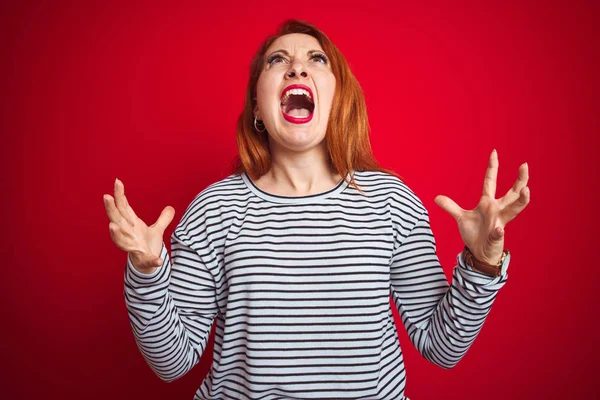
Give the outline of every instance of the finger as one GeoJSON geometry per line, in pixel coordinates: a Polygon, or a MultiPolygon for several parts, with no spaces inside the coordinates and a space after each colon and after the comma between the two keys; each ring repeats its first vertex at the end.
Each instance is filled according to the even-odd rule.
{"type": "Polygon", "coordinates": [[[107,194],[103,195],[105,209],[110,221],[118,225],[125,223],[125,221],[123,217],[117,208],[113,197],[107,194]]]}
{"type": "Polygon", "coordinates": [[[483,195],[495,198],[497,177],[498,171],[498,158],[496,150],[494,149],[491,154],[489,158],[488,165],[485,176],[484,180],[483,191],[483,195]]]}
{"type": "Polygon", "coordinates": [[[129,222],[133,226],[135,221],[134,216],[130,212],[131,209],[125,196],[123,183],[117,179],[115,181],[115,197],[114,195],[116,206],[117,208],[125,220],[129,222]]]}
{"type": "Polygon", "coordinates": [[[129,214],[134,222],[135,224],[135,222],[138,218],[136,214],[128,202],[127,204],[127,210],[129,214]]]}
{"type": "Polygon", "coordinates": [[[519,168],[519,175],[512,188],[500,199],[500,203],[504,206],[508,205],[512,203],[518,199],[521,191],[523,187],[527,186],[529,176],[528,171],[528,163],[522,163],[519,168]]]}
{"type": "Polygon", "coordinates": [[[174,207],[168,206],[164,208],[156,222],[150,227],[155,228],[157,228],[164,232],[169,224],[171,223],[174,217],[175,213],[174,207]]]}
{"type": "Polygon", "coordinates": [[[513,219],[526,207],[530,200],[530,189],[526,186],[520,190],[518,199],[513,202],[503,209],[500,213],[500,218],[503,222],[505,224],[513,219]]]}
{"type": "Polygon", "coordinates": [[[463,213],[465,211],[452,200],[446,196],[438,195],[434,200],[438,206],[439,206],[447,212],[459,223],[463,213]]]}
{"type": "Polygon", "coordinates": [[[126,211],[129,217],[131,217],[131,222],[135,223],[138,217],[137,216],[133,209],[130,205],[124,193],[124,184],[119,180],[118,179],[119,184],[123,189],[123,194],[124,202],[126,206],[126,211]]]}

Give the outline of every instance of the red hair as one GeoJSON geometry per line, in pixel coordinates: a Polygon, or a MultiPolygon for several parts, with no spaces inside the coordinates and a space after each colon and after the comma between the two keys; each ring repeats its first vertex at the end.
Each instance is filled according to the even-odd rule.
{"type": "MultiPolygon", "coordinates": [[[[374,158],[369,139],[369,127],[364,94],[356,78],[352,73],[344,56],[328,37],[318,28],[307,22],[296,20],[287,20],[280,25],[275,34],[267,38],[261,45],[251,61],[250,72],[243,111],[237,120],[237,136],[238,154],[235,159],[234,174],[246,172],[252,179],[256,180],[268,171],[271,165],[267,131],[260,133],[254,130],[254,118],[253,111],[256,104],[256,88],[259,77],[264,67],[264,56],[270,45],[279,37],[287,34],[298,33],[310,35],[317,39],[330,61],[330,65],[336,80],[336,87],[325,136],[329,157],[329,166],[345,179],[350,171],[378,171],[388,173],[400,178],[395,172],[382,168],[374,158]]],[[[348,183],[360,191],[352,175],[348,183]]]]}

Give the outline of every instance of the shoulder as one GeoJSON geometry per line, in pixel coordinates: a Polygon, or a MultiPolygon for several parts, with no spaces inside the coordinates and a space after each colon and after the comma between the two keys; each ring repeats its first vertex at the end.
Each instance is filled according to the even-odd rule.
{"type": "Polygon", "coordinates": [[[176,235],[186,236],[186,232],[198,230],[207,229],[208,225],[219,224],[222,222],[223,215],[220,209],[223,203],[231,201],[234,199],[236,193],[242,193],[244,186],[241,175],[232,174],[224,178],[207,186],[196,195],[185,211],[175,230],[176,235]]]}
{"type": "Polygon", "coordinates": [[[367,196],[384,200],[391,208],[399,210],[403,214],[409,214],[417,217],[427,212],[421,200],[409,186],[401,179],[389,173],[378,171],[356,171],[354,175],[356,182],[359,187],[367,196]]]}

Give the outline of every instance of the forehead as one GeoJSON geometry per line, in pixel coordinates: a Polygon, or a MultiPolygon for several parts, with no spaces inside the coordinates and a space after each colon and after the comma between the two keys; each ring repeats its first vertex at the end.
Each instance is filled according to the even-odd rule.
{"type": "Polygon", "coordinates": [[[284,49],[291,53],[300,52],[305,52],[309,50],[323,50],[319,42],[315,37],[306,34],[296,33],[284,35],[276,39],[269,47],[266,52],[266,55],[274,51],[284,49]]]}

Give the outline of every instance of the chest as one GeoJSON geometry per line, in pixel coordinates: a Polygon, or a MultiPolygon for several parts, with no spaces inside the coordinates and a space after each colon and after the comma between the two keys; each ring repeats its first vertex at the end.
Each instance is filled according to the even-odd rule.
{"type": "Polygon", "coordinates": [[[225,243],[223,257],[224,276],[230,293],[260,293],[264,295],[270,293],[293,299],[323,297],[347,294],[351,296],[354,290],[389,290],[389,263],[393,247],[393,230],[387,209],[362,205],[354,208],[306,206],[302,208],[283,207],[269,210],[249,210],[242,215],[237,216],[230,227],[225,243]]]}

